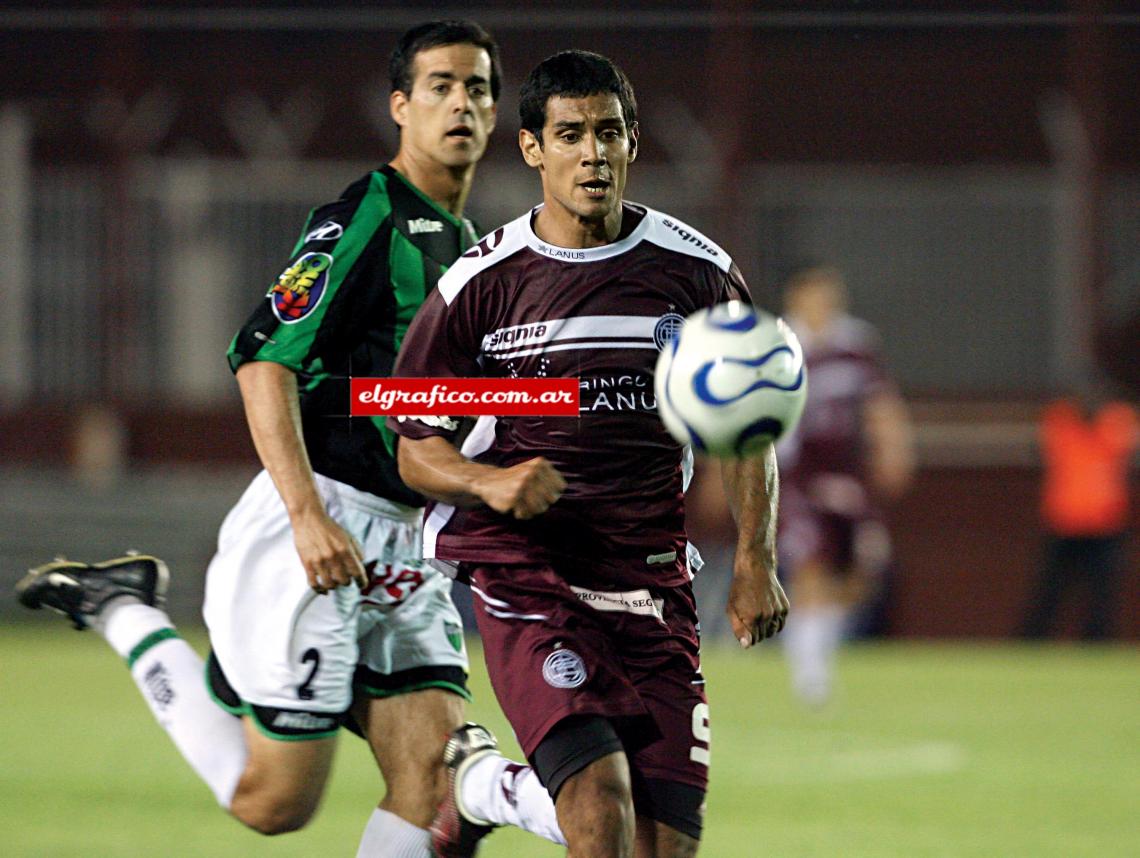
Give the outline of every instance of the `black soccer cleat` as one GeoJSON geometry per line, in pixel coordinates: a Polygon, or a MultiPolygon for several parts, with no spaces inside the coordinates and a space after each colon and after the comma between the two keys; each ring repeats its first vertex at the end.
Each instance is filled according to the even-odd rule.
{"type": "Polygon", "coordinates": [[[169,581],[169,574],[166,564],[156,557],[134,553],[93,565],[70,561],[60,558],[30,570],[15,587],[20,603],[31,609],[49,608],[69,617],[78,631],[88,627],[88,620],[109,600],[119,596],[131,596],[148,605],[161,608],[165,602],[165,596],[169,581]]]}
{"type": "Polygon", "coordinates": [[[468,814],[463,806],[459,788],[463,775],[471,765],[489,754],[498,754],[496,739],[486,727],[468,722],[452,731],[444,750],[444,762],[448,770],[448,785],[446,797],[441,804],[431,825],[433,854],[438,858],[469,858],[477,853],[479,842],[497,826],[485,820],[480,820],[468,814]]]}

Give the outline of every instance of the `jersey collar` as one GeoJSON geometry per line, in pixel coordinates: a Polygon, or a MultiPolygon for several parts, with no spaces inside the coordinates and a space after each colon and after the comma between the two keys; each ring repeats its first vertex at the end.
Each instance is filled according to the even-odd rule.
{"type": "Polygon", "coordinates": [[[543,256],[560,261],[574,263],[584,263],[612,258],[628,251],[642,240],[649,230],[650,220],[649,211],[644,207],[625,200],[623,208],[641,215],[641,220],[628,236],[610,244],[589,248],[565,248],[554,245],[539,238],[533,228],[534,217],[544,207],[541,203],[533,208],[525,219],[523,232],[527,246],[535,252],[543,256]]]}

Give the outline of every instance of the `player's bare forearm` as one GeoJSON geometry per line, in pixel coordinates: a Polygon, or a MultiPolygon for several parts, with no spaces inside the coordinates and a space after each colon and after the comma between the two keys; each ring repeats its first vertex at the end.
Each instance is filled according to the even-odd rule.
{"type": "Polygon", "coordinates": [[[430,436],[422,439],[399,438],[397,450],[397,459],[401,479],[411,488],[427,496],[454,506],[466,507],[478,505],[481,501],[474,488],[480,476],[492,467],[472,462],[444,437],[430,436]]]}
{"type": "Polygon", "coordinates": [[[356,542],[328,516],[317,488],[313,470],[304,444],[295,374],[286,367],[266,360],[244,364],[236,374],[251,435],[260,460],[273,481],[284,503],[293,527],[298,553],[312,587],[320,592],[356,581],[364,585],[367,579],[356,542]]]}
{"type": "Polygon", "coordinates": [[[499,512],[521,519],[529,519],[544,512],[560,497],[566,483],[546,459],[537,458],[506,468],[472,462],[443,437],[431,436],[423,439],[400,438],[397,457],[401,478],[412,488],[428,496],[455,506],[472,506],[484,504],[499,512]]]}
{"type": "Polygon", "coordinates": [[[776,535],[778,496],[778,472],[774,450],[769,444],[762,454],[744,459],[727,460],[721,465],[726,494],[737,524],[739,534],[732,581],[726,611],[735,634],[742,646],[747,647],[777,633],[783,628],[789,605],[787,598],[777,578],[776,535]]]}
{"type": "Polygon", "coordinates": [[[776,532],[778,497],[778,470],[773,446],[768,445],[762,454],[745,458],[727,459],[722,464],[722,475],[727,499],[738,528],[737,556],[755,557],[765,569],[776,570],[776,532]]]}
{"type": "Polygon", "coordinates": [[[269,361],[256,361],[242,365],[236,374],[252,439],[261,462],[270,475],[291,516],[303,514],[322,505],[303,440],[296,377],[287,367],[269,361]]]}

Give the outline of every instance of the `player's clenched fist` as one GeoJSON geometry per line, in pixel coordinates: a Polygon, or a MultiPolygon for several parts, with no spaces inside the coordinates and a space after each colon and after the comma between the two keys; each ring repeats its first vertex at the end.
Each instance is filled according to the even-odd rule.
{"type": "Polygon", "coordinates": [[[480,476],[475,488],[477,494],[487,505],[498,512],[511,515],[520,520],[530,519],[543,513],[560,498],[566,486],[565,480],[545,458],[538,457],[507,468],[497,468],[480,476]]]}
{"type": "Polygon", "coordinates": [[[295,544],[312,589],[322,594],[339,587],[355,583],[362,587],[368,585],[367,575],[364,569],[361,550],[355,539],[342,528],[323,511],[319,509],[312,513],[299,515],[293,520],[295,544]]]}
{"type": "Polygon", "coordinates": [[[738,566],[731,585],[726,611],[734,633],[741,645],[746,648],[776,634],[783,629],[789,609],[789,601],[780,583],[774,574],[764,574],[763,570],[752,567],[738,558],[738,566]]]}

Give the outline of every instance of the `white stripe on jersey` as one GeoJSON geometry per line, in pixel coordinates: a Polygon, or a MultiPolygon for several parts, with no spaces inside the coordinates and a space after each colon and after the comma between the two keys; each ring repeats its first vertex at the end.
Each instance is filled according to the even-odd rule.
{"type": "Polygon", "coordinates": [[[530,348],[518,351],[485,355],[490,359],[502,360],[535,354],[578,349],[616,348],[635,349],[646,349],[659,350],[655,343],[638,340],[620,340],[616,341],[586,341],[567,344],[530,348]]]}
{"type": "Polygon", "coordinates": [[[617,338],[641,339],[652,342],[659,316],[596,315],[530,322],[498,329],[487,334],[480,345],[484,353],[490,353],[519,347],[525,341],[526,347],[559,340],[617,338]]]}
{"type": "Polygon", "coordinates": [[[490,597],[472,583],[470,587],[471,591],[485,602],[484,611],[499,618],[510,619],[518,619],[530,621],[545,621],[550,618],[545,614],[521,614],[516,612],[497,610],[492,605],[502,608],[508,608],[512,607],[509,603],[490,597]]]}

